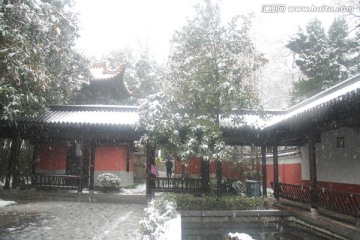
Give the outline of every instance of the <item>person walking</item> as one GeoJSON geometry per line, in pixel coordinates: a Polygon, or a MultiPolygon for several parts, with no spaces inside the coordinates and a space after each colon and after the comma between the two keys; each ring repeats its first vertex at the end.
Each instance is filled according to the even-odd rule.
{"type": "Polygon", "coordinates": [[[170,178],[171,178],[172,172],[173,164],[170,159],[171,158],[168,158],[166,163],[166,167],[167,177],[170,178]]]}

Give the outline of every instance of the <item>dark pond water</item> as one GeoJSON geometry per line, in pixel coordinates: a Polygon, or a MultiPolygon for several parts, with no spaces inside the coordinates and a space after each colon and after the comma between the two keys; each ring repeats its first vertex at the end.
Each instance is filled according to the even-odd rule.
{"type": "Polygon", "coordinates": [[[232,226],[228,227],[225,226],[199,229],[194,227],[190,229],[182,229],[182,240],[228,240],[227,236],[229,232],[235,233],[236,232],[241,233],[245,233],[249,235],[254,239],[259,240],[322,240],[333,239],[333,238],[324,236],[319,233],[313,232],[308,229],[304,229],[292,223],[287,224],[276,224],[269,226],[264,227],[260,225],[251,227],[244,228],[240,226],[236,227],[232,226]]]}

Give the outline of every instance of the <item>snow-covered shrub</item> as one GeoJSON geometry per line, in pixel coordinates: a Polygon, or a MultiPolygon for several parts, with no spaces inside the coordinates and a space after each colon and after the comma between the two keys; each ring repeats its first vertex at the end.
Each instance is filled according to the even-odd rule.
{"type": "Polygon", "coordinates": [[[232,183],[232,187],[236,193],[236,194],[244,196],[245,194],[246,188],[244,183],[240,181],[236,181],[232,183]]]}
{"type": "Polygon", "coordinates": [[[225,195],[226,194],[240,195],[244,196],[245,194],[246,189],[244,183],[240,181],[229,179],[227,179],[222,181],[222,187],[225,195]]]}
{"type": "Polygon", "coordinates": [[[228,235],[228,238],[231,240],[253,240],[253,239],[250,235],[243,233],[231,233],[231,231],[228,235]]]}
{"type": "Polygon", "coordinates": [[[175,217],[177,213],[176,208],[176,203],[173,201],[159,197],[152,200],[148,203],[148,207],[144,209],[144,218],[139,222],[140,230],[143,235],[143,239],[157,240],[161,240],[166,230],[166,223],[170,220],[175,217]]]}
{"type": "Polygon", "coordinates": [[[269,198],[273,198],[274,196],[274,190],[271,188],[267,188],[267,195],[269,198]]]}
{"type": "Polygon", "coordinates": [[[97,178],[97,180],[102,186],[104,188],[104,192],[106,192],[109,190],[118,190],[120,186],[121,180],[117,175],[110,173],[103,173],[105,174],[100,174],[97,178]]]}

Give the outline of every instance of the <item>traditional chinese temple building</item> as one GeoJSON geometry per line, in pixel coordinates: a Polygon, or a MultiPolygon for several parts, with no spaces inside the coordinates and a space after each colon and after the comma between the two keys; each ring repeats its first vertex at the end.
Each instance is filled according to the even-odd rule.
{"type": "MultiPolygon", "coordinates": [[[[17,171],[19,163],[19,151],[22,140],[29,140],[34,149],[32,160],[32,185],[74,187],[88,187],[92,190],[97,184],[96,178],[101,173],[114,173],[120,177],[122,186],[134,184],[134,173],[141,178],[145,178],[144,156],[138,153],[134,148],[134,142],[139,140],[143,133],[135,131],[134,126],[138,119],[137,107],[112,105],[126,99],[131,95],[124,82],[124,73],[125,69],[123,66],[113,70],[107,69],[105,64],[95,64],[91,70],[94,77],[89,84],[84,86],[72,101],[75,105],[53,106],[46,112],[34,118],[18,116],[14,120],[2,127],[1,137],[12,138],[12,153],[9,162],[9,171],[13,176],[13,186],[18,185],[21,179],[17,171]]],[[[9,177],[6,182],[9,184],[9,177]]]]}
{"type": "MultiPolygon", "coordinates": [[[[276,198],[284,198],[305,203],[315,208],[321,207],[360,217],[360,144],[360,75],[357,75],[314,96],[301,103],[286,110],[266,111],[260,116],[254,112],[248,111],[234,112],[234,116],[242,115],[243,121],[237,122],[231,117],[222,119],[220,123],[226,143],[233,146],[254,146],[260,149],[263,194],[267,193],[267,188],[271,183],[276,198]]],[[[90,188],[94,186],[96,174],[110,171],[120,175],[123,180],[131,182],[135,168],[135,154],[132,145],[143,133],[136,131],[134,127],[138,119],[137,107],[94,105],[75,105],[73,106],[56,106],[36,118],[26,118],[19,116],[12,121],[1,124],[1,137],[13,139],[11,155],[9,162],[9,171],[14,177],[16,185],[18,154],[22,139],[30,139],[35,148],[33,159],[33,171],[35,183],[42,183],[45,173],[51,176],[64,175],[60,178],[69,181],[79,175],[82,184],[88,179],[90,188]]],[[[200,161],[198,165],[200,170],[199,179],[170,179],[164,178],[148,179],[151,183],[148,188],[157,191],[193,191],[204,190],[208,181],[205,169],[210,166],[200,161]]],[[[155,157],[152,151],[147,151],[147,166],[154,161],[155,157]]],[[[116,78],[110,78],[107,89],[112,88],[110,83],[116,78]]],[[[106,100],[100,98],[99,103],[106,100]]],[[[120,88],[114,92],[120,93],[120,88]]]]}

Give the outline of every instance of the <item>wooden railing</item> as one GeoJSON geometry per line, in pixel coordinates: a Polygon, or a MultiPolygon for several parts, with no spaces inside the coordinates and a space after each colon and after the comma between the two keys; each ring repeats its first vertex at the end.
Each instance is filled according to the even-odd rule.
{"type": "Polygon", "coordinates": [[[202,184],[202,179],[176,178],[170,178],[158,177],[156,178],[151,178],[149,181],[153,183],[150,188],[155,191],[160,192],[201,192],[203,191],[202,184]]]}
{"type": "MultiPolygon", "coordinates": [[[[313,189],[315,198],[313,201],[316,201],[315,205],[319,207],[353,216],[356,217],[360,217],[360,194],[349,193],[347,192],[332,191],[324,189],[313,189]]],[[[291,200],[299,202],[311,204],[311,189],[307,186],[302,186],[289,184],[279,183],[280,191],[280,197],[282,198],[291,200]]]]}
{"type": "Polygon", "coordinates": [[[47,187],[51,187],[72,188],[76,188],[80,185],[79,184],[80,177],[76,175],[71,175],[51,174],[33,174],[31,184],[35,186],[47,187]]]}
{"type": "Polygon", "coordinates": [[[296,201],[304,203],[310,203],[311,199],[310,191],[309,187],[305,186],[294,185],[290,184],[281,184],[283,183],[279,184],[280,188],[280,197],[282,197],[287,199],[296,201]]]}
{"type": "Polygon", "coordinates": [[[317,200],[318,202],[318,206],[321,207],[331,210],[337,211],[346,214],[351,215],[355,217],[360,217],[360,194],[357,194],[345,192],[339,192],[331,191],[324,189],[316,189],[317,200]]]}

